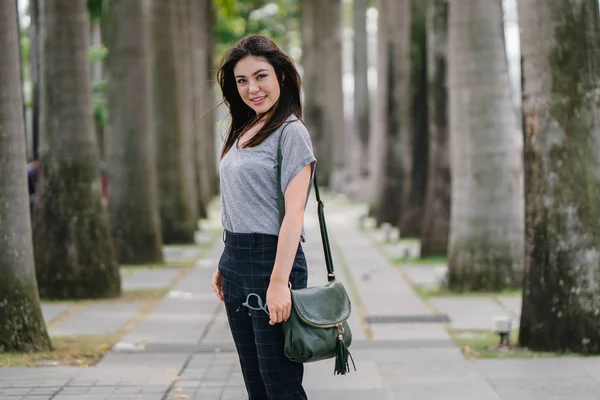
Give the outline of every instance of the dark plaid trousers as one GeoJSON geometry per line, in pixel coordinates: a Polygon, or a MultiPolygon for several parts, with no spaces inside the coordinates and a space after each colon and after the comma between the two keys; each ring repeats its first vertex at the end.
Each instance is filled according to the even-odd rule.
{"type": "MultiPolygon", "coordinates": [[[[269,315],[261,310],[251,310],[242,305],[249,293],[256,293],[266,304],[266,294],[274,264],[278,240],[277,236],[257,233],[247,234],[238,234],[224,231],[225,248],[219,262],[219,269],[223,282],[224,301],[230,327],[238,354],[245,383],[250,400],[289,399],[307,399],[302,383],[304,369],[302,364],[290,361],[284,354],[284,338],[282,324],[269,325],[269,315]]],[[[294,288],[306,288],[308,275],[305,257],[302,249],[299,245],[290,277],[290,282],[294,288]]],[[[256,307],[256,298],[249,303],[256,307]]]]}

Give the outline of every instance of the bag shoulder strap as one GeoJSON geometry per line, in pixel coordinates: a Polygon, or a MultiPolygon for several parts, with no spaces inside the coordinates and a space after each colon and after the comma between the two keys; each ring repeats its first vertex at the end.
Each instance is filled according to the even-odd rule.
{"type": "MultiPolygon", "coordinates": [[[[327,230],[324,212],[324,203],[321,198],[319,188],[317,182],[316,171],[313,172],[313,180],[316,199],[318,204],[318,208],[317,210],[324,253],[324,255],[327,271],[327,277],[329,282],[334,281],[335,277],[331,248],[327,230]]],[[[278,156],[277,177],[278,197],[279,219],[280,226],[282,222],[285,212],[285,203],[284,196],[281,185],[281,173],[283,155],[282,157],[281,143],[285,127],[284,127],[280,135],[278,145],[278,156]]]]}

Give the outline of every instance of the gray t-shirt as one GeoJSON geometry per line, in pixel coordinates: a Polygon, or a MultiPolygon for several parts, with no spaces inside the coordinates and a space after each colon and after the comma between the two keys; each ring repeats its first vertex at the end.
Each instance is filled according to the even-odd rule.
{"type": "MultiPolygon", "coordinates": [[[[236,142],[220,162],[221,206],[222,223],[225,230],[235,233],[258,233],[278,235],[280,229],[279,218],[277,176],[278,158],[278,146],[280,141],[282,154],[281,177],[281,189],[284,194],[289,183],[306,165],[311,164],[313,172],[316,161],[313,152],[310,135],[304,124],[293,115],[257,147],[238,149],[236,142]]],[[[312,184],[309,184],[307,199],[311,189],[312,184]]],[[[302,241],[305,236],[302,228],[302,241]]]]}

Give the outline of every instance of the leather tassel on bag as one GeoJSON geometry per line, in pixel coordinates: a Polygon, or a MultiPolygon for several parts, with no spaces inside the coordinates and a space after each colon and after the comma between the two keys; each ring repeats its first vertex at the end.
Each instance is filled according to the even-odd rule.
{"type": "Polygon", "coordinates": [[[356,372],[356,368],[353,359],[344,341],[343,335],[344,331],[343,326],[340,324],[338,327],[338,338],[336,348],[335,367],[334,374],[339,375],[344,375],[350,371],[348,360],[349,356],[356,372]]]}

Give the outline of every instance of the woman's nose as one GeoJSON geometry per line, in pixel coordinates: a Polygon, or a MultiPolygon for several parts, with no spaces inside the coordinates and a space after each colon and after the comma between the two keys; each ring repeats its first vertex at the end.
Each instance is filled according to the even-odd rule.
{"type": "Polygon", "coordinates": [[[249,84],[249,92],[254,93],[258,91],[259,89],[259,87],[257,83],[253,81],[250,81],[249,84]]]}

